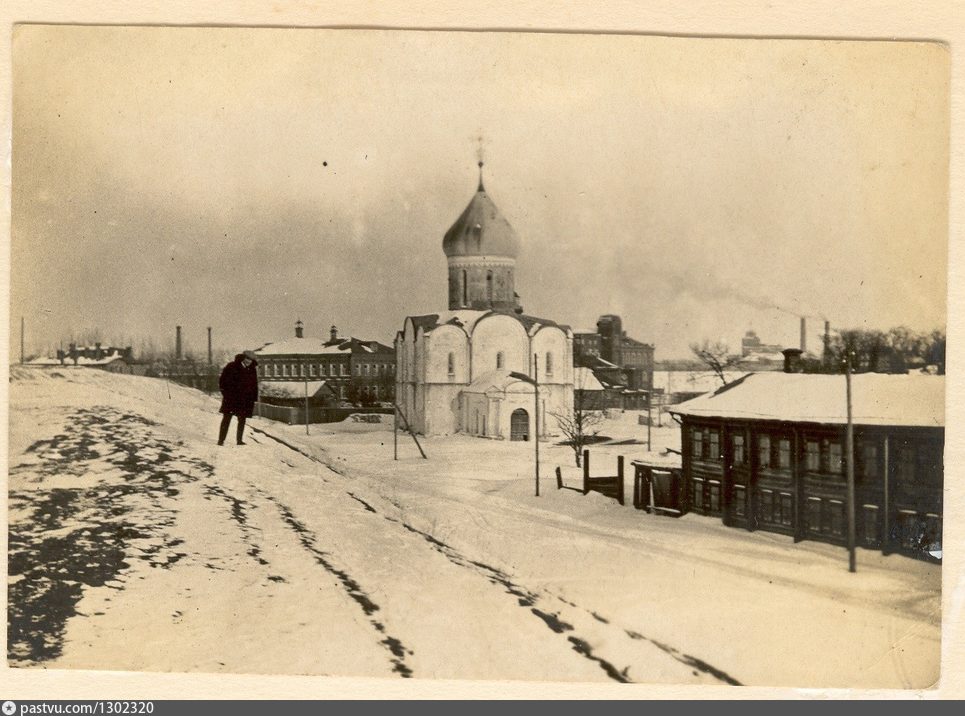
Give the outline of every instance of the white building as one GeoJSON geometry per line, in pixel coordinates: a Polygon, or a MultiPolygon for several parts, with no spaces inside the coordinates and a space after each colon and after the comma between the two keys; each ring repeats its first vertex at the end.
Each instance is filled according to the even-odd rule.
{"type": "Polygon", "coordinates": [[[396,338],[397,402],[413,429],[424,434],[466,433],[493,438],[527,440],[533,435],[534,415],[538,411],[540,436],[559,432],[553,415],[564,414],[573,407],[573,385],[572,330],[553,321],[524,315],[514,290],[514,271],[519,242],[509,223],[502,217],[486,193],[480,177],[478,190],[461,216],[445,235],[443,246],[449,265],[449,311],[408,317],[396,338]],[[538,378],[539,403],[537,407],[533,374],[538,378]]]}

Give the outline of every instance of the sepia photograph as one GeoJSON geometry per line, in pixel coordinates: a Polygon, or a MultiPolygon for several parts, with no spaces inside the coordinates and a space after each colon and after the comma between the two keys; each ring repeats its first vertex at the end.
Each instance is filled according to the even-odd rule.
{"type": "Polygon", "coordinates": [[[927,690],[941,682],[951,67],[949,48],[940,42],[491,31],[26,24],[13,29],[7,489],[7,669],[320,676],[388,679],[927,690]]]}

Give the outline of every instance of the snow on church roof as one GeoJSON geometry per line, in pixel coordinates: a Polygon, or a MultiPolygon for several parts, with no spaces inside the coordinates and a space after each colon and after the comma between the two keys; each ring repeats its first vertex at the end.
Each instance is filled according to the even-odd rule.
{"type": "MultiPolygon", "coordinates": [[[[844,375],[791,374],[775,372],[751,373],[714,392],[692,399],[670,409],[675,414],[697,417],[715,417],[840,425],[847,423],[846,380],[844,375]]],[[[853,423],[857,425],[878,425],[924,427],[943,427],[945,419],[945,382],[943,376],[915,375],[891,375],[866,373],[852,376],[853,423]]]]}
{"type": "Polygon", "coordinates": [[[479,320],[488,315],[504,315],[518,320],[530,333],[535,326],[547,326],[556,327],[566,331],[568,327],[550,320],[508,311],[488,310],[472,310],[465,309],[444,311],[437,313],[408,317],[416,329],[422,329],[424,333],[429,333],[434,329],[444,325],[453,325],[462,327],[470,334],[479,320]]]}
{"type": "Polygon", "coordinates": [[[513,392],[533,392],[532,381],[529,377],[523,374],[502,369],[496,369],[485,373],[476,378],[470,385],[465,388],[463,392],[476,393],[487,393],[492,391],[505,392],[510,388],[519,384],[519,388],[513,392]]]}

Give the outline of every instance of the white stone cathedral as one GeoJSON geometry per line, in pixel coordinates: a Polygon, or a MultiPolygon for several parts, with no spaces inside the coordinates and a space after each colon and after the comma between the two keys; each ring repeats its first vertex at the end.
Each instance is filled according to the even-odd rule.
{"type": "Polygon", "coordinates": [[[534,435],[534,414],[538,414],[540,436],[559,433],[555,417],[572,409],[574,381],[571,328],[548,320],[524,315],[515,290],[515,264],[520,241],[482,186],[481,162],[478,191],[444,237],[443,248],[448,260],[449,311],[406,317],[403,328],[396,336],[397,372],[396,394],[399,405],[414,431],[426,434],[448,434],[459,432],[498,439],[529,440],[534,435]],[[535,396],[534,368],[538,379],[538,410],[535,396]]]}

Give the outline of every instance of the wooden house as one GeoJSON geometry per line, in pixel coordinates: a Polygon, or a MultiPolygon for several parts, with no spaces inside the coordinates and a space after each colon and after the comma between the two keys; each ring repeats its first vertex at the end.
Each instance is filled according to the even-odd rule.
{"type": "Polygon", "coordinates": [[[941,546],[944,427],[944,380],[942,376],[863,374],[852,376],[854,456],[845,454],[847,413],[845,376],[770,372],[751,374],[712,392],[669,409],[681,423],[683,469],[688,507],[695,512],[721,517],[725,524],[750,530],[760,529],[791,535],[796,541],[810,539],[845,545],[847,537],[847,459],[854,459],[856,533],[858,546],[906,553],[925,558],[940,558],[941,546]]]}

